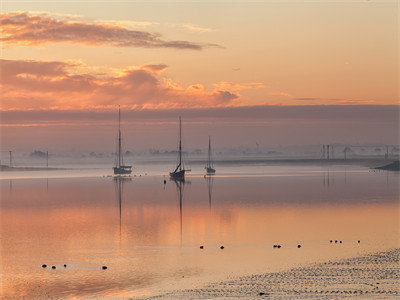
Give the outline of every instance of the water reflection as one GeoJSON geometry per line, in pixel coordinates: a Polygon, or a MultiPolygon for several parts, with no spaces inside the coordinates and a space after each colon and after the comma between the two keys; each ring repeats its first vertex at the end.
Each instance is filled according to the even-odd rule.
{"type": "Polygon", "coordinates": [[[190,182],[189,181],[174,179],[170,179],[175,183],[176,187],[178,196],[179,214],[180,234],[180,245],[182,248],[183,240],[183,200],[185,184],[190,184],[190,182]]]}
{"type": "MultiPolygon", "coordinates": [[[[333,177],[331,179],[331,176],[329,168],[327,170],[323,172],[323,186],[327,187],[327,188],[331,187],[329,186],[334,183],[333,177]]],[[[331,174],[333,175],[333,173],[331,174]]]]}
{"type": "Polygon", "coordinates": [[[115,176],[114,179],[114,186],[116,194],[119,210],[119,238],[121,243],[122,229],[122,210],[123,192],[123,188],[125,183],[133,180],[131,179],[133,178],[122,176],[115,176]]]}
{"type": "Polygon", "coordinates": [[[192,177],[190,187],[187,182],[175,181],[163,186],[163,176],[128,178],[83,178],[51,179],[51,188],[46,192],[43,180],[1,180],[1,213],[0,217],[2,284],[1,298],[102,298],[126,298],[154,291],[164,285],[176,284],[175,288],[188,288],[199,282],[214,281],[214,275],[224,278],[229,274],[241,275],[245,272],[261,273],[289,266],[351,255],[356,257],[360,252],[379,251],[398,246],[399,230],[398,174],[378,172],[342,172],[332,168],[326,171],[318,169],[301,176],[287,171],[284,176],[270,176],[192,177]],[[41,269],[43,263],[59,266],[66,263],[69,268],[41,269]],[[329,239],[344,240],[340,248],[330,246],[329,239]],[[281,252],[274,251],[270,246],[276,243],[284,245],[281,252]],[[103,265],[108,265],[107,273],[98,268],[103,265]],[[299,251],[295,246],[299,243],[305,246],[299,251]],[[220,244],[226,247],[224,251],[219,250],[220,244]],[[204,244],[204,252],[197,248],[204,244]],[[332,186],[333,172],[336,180],[332,186]],[[359,238],[363,244],[355,243],[359,238]]]}
{"type": "Polygon", "coordinates": [[[208,196],[209,204],[209,208],[211,211],[212,203],[212,195],[213,187],[214,177],[212,176],[205,176],[206,184],[207,184],[208,196]]]}

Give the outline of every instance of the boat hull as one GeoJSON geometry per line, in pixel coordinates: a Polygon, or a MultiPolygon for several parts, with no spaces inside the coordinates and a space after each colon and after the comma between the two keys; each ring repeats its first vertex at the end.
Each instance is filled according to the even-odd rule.
{"type": "Polygon", "coordinates": [[[116,175],[127,174],[131,174],[132,172],[132,167],[130,166],[122,166],[118,167],[115,167],[113,168],[115,176],[116,175]]]}
{"type": "Polygon", "coordinates": [[[216,172],[216,170],[210,167],[206,167],[205,169],[206,169],[207,174],[215,174],[216,172]]]}
{"type": "Polygon", "coordinates": [[[185,172],[185,170],[179,170],[181,171],[170,172],[169,175],[170,173],[170,178],[176,180],[184,180],[185,172]]]}

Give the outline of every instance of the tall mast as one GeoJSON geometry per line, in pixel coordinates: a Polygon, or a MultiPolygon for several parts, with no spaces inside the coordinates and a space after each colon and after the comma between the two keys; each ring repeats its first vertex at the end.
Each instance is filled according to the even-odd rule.
{"type": "Polygon", "coordinates": [[[209,141],[208,156],[208,167],[211,167],[211,146],[210,135],[209,137],[209,141]]]}
{"type": "Polygon", "coordinates": [[[119,106],[118,123],[119,121],[118,132],[118,167],[122,166],[121,165],[121,133],[120,118],[121,120],[120,111],[120,106],[119,106]]]}
{"type": "Polygon", "coordinates": [[[181,171],[182,169],[182,153],[181,136],[181,117],[179,117],[179,167],[181,171]]]}

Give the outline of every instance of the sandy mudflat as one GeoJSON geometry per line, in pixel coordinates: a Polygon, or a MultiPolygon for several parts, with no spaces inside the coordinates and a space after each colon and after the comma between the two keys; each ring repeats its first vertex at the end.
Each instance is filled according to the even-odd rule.
{"type": "Polygon", "coordinates": [[[366,299],[371,297],[380,299],[393,298],[400,298],[400,267],[399,262],[400,248],[391,251],[342,260],[334,262],[329,262],[311,266],[297,268],[282,272],[248,276],[226,281],[211,284],[203,288],[177,291],[152,297],[149,299],[199,299],[222,298],[262,298],[266,297],[279,298],[316,298],[314,299],[353,297],[366,299]]]}

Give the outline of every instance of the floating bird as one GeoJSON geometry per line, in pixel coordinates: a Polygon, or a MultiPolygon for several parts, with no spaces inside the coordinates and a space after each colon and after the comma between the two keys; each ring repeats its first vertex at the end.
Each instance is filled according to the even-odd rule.
{"type": "Polygon", "coordinates": [[[68,265],[64,264],[64,268],[68,267],[66,266],[68,265]]]}
{"type": "Polygon", "coordinates": [[[331,243],[334,241],[330,240],[330,244],[331,243]]]}
{"type": "Polygon", "coordinates": [[[46,268],[47,266],[48,265],[44,264],[43,263],[42,268],[46,268]]]}
{"type": "Polygon", "coordinates": [[[200,249],[204,249],[204,246],[200,246],[200,249]]]}
{"type": "Polygon", "coordinates": [[[296,247],[301,248],[301,245],[300,244],[296,247]]]}
{"type": "Polygon", "coordinates": [[[220,249],[224,249],[224,246],[220,246],[220,249]]]}
{"type": "Polygon", "coordinates": [[[278,248],[281,248],[281,245],[277,245],[278,248]]]}
{"type": "Polygon", "coordinates": [[[335,240],[335,244],[336,243],[339,241],[335,240]]]}
{"type": "Polygon", "coordinates": [[[52,269],[56,269],[56,267],[54,266],[52,266],[52,269]]]}
{"type": "Polygon", "coordinates": [[[107,266],[102,266],[102,269],[105,270],[107,269],[107,266]]]}
{"type": "Polygon", "coordinates": [[[358,240],[358,243],[360,243],[360,240],[358,240]]]}
{"type": "Polygon", "coordinates": [[[342,243],[342,241],[339,242],[342,243]]]}

